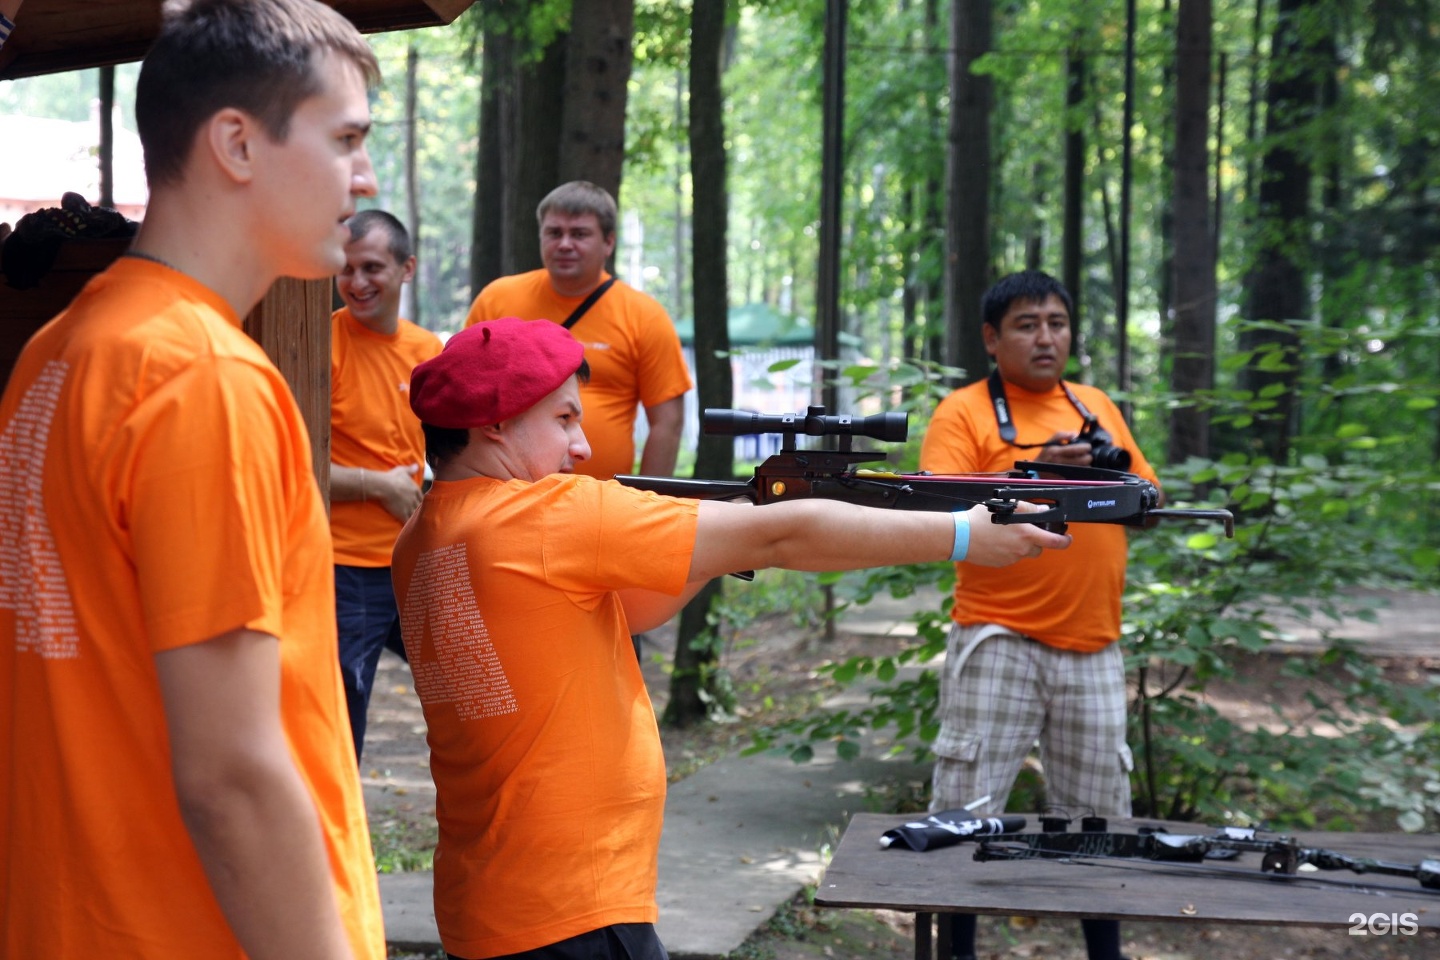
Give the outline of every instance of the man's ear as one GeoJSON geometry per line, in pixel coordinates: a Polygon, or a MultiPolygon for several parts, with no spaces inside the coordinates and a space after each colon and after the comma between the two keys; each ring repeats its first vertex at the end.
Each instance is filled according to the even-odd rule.
{"type": "Polygon", "coordinates": [[[502,436],[504,423],[488,425],[473,429],[478,431],[483,438],[491,442],[496,442],[500,440],[502,436]]]}
{"type": "Polygon", "coordinates": [[[416,272],[417,262],[416,257],[412,255],[405,262],[402,267],[402,272],[401,283],[407,283],[412,282],[416,272]]]}
{"type": "Polygon", "coordinates": [[[253,179],[254,139],[263,133],[255,118],[237,108],[227,107],[216,112],[202,126],[197,145],[211,156],[218,167],[235,183],[248,183],[253,179]]]}
{"type": "Polygon", "coordinates": [[[998,348],[999,336],[999,332],[994,325],[987,323],[982,323],[982,336],[985,348],[989,356],[993,358],[996,354],[998,348]]]}

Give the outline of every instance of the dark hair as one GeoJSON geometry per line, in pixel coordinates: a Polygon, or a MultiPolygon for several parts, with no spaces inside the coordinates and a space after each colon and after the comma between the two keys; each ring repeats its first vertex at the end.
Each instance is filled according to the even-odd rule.
{"type": "MultiPolygon", "coordinates": [[[[442,464],[465,450],[469,442],[469,430],[458,428],[442,428],[422,422],[422,429],[425,441],[425,459],[434,470],[439,470],[442,464]]],[[[582,384],[590,381],[590,369],[586,360],[582,359],[579,367],[574,374],[582,384]]]]}
{"type": "Polygon", "coordinates": [[[346,222],[350,232],[350,242],[360,241],[373,229],[381,229],[387,233],[387,249],[397,263],[402,265],[414,255],[410,234],[400,220],[388,212],[377,209],[368,209],[356,213],[346,222]]]}
{"type": "Polygon", "coordinates": [[[466,429],[437,427],[421,422],[425,443],[425,459],[432,469],[438,470],[444,462],[461,453],[468,445],[470,432],[466,429]]]}
{"type": "Polygon", "coordinates": [[[1017,301],[1040,303],[1052,295],[1061,300],[1069,316],[1073,319],[1074,315],[1073,299],[1062,283],[1048,274],[1037,270],[1026,270],[1007,275],[993,285],[984,293],[981,303],[983,322],[998,330],[1003,319],[1013,303],[1017,301]]]}
{"type": "Polygon", "coordinates": [[[145,57],[138,80],[135,104],[136,121],[143,147],[147,179],[152,188],[180,181],[198,131],[212,115],[225,108],[236,108],[256,118],[273,141],[284,142],[297,105],[324,89],[324,78],[315,72],[316,53],[331,52],[353,61],[371,86],[380,81],[376,56],[352,23],[333,9],[315,0],[170,0],[164,8],[159,36],[145,57]]]}
{"type": "Polygon", "coordinates": [[[596,216],[603,237],[607,238],[615,234],[618,212],[615,200],[605,189],[588,181],[579,180],[566,183],[552,190],[540,203],[537,209],[537,222],[542,224],[546,215],[553,209],[571,216],[590,214],[596,216]]]}

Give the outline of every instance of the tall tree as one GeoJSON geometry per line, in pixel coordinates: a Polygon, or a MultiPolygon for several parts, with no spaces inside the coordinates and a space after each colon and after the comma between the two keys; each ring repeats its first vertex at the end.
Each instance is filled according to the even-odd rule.
{"type": "Polygon", "coordinates": [[[513,84],[515,41],[511,27],[494,12],[484,20],[482,38],[482,83],[479,101],[478,138],[475,178],[476,187],[472,221],[470,287],[475,294],[491,281],[505,274],[506,224],[506,172],[504,158],[508,132],[513,126],[513,98],[506,89],[513,84]]]}
{"type": "Polygon", "coordinates": [[[483,12],[484,89],[481,96],[477,166],[477,198],[472,236],[472,294],[496,277],[541,267],[535,210],[541,198],[558,183],[560,126],[554,120],[562,113],[567,35],[557,31],[552,22],[540,22],[526,9],[497,5],[483,12]]]}
{"type": "MultiPolygon", "coordinates": [[[[405,118],[405,176],[407,217],[413,248],[418,254],[421,249],[421,228],[420,179],[418,159],[418,90],[419,50],[414,42],[407,47],[404,102],[405,118]]],[[[423,326],[421,298],[415,295],[418,284],[410,282],[403,291],[406,302],[402,306],[402,313],[414,323],[423,326]]],[[[429,266],[421,253],[419,267],[423,270],[429,266]]]]}
{"type": "Polygon", "coordinates": [[[559,141],[558,182],[585,179],[605,188],[619,201],[624,152],[627,91],[633,62],[634,0],[584,0],[573,5],[567,55],[559,141]]]}
{"type": "Polygon", "coordinates": [[[108,65],[99,68],[99,133],[98,150],[100,191],[98,201],[99,206],[114,207],[114,135],[113,122],[115,102],[115,66],[108,65]]]}
{"type": "MultiPolygon", "coordinates": [[[[1174,185],[1173,319],[1174,353],[1171,377],[1171,391],[1186,399],[1213,387],[1216,309],[1215,247],[1211,236],[1208,151],[1212,39],[1212,0],[1180,0],[1177,18],[1175,132],[1173,180],[1174,185]]],[[[1172,463],[1182,462],[1187,456],[1208,456],[1209,415],[1205,407],[1192,403],[1172,410],[1168,455],[1172,463]]]]}
{"type": "Polygon", "coordinates": [[[989,199],[992,181],[990,121],[993,103],[992,83],[989,75],[972,73],[973,63],[992,48],[992,0],[952,0],[950,70],[951,111],[947,138],[946,309],[946,364],[963,367],[967,381],[986,376],[988,363],[981,336],[980,300],[990,279],[990,222],[989,199]]]}
{"type": "Polygon", "coordinates": [[[1084,218],[1085,144],[1085,115],[1083,109],[1087,93],[1087,61],[1081,45],[1085,35],[1078,28],[1072,35],[1071,46],[1066,58],[1066,92],[1062,248],[1062,281],[1074,300],[1076,316],[1072,317],[1072,355],[1084,357],[1084,331],[1080,306],[1083,300],[1082,263],[1084,218]]]}
{"type": "Polygon", "coordinates": [[[472,285],[476,290],[495,277],[541,267],[535,210],[544,196],[558,184],[576,179],[590,180],[619,197],[624,152],[627,93],[633,58],[634,0],[545,0],[527,5],[497,4],[483,12],[486,84],[481,103],[480,162],[499,169],[499,178],[480,170],[473,236],[472,285]]]}
{"type": "MultiPolygon", "coordinates": [[[[723,0],[692,0],[689,134],[694,203],[693,277],[694,302],[694,356],[700,408],[733,406],[733,376],[731,368],[728,316],[726,153],[723,120],[724,98],[721,84],[727,3],[723,0]]],[[[705,643],[713,603],[720,593],[720,581],[712,581],[682,610],[669,697],[664,718],[668,725],[685,727],[707,718],[703,686],[706,666],[716,659],[714,645],[705,643]]],[[[733,437],[701,435],[694,475],[701,477],[730,477],[733,472],[733,437]]]]}
{"type": "Polygon", "coordinates": [[[1320,17],[1305,17],[1319,9],[1322,0],[1279,0],[1273,33],[1266,91],[1266,136],[1260,171],[1254,261],[1245,277],[1245,318],[1258,323],[1242,333],[1241,348],[1254,355],[1241,372],[1240,385],[1269,406],[1255,420],[1250,434],[1258,450],[1277,462],[1285,460],[1294,424],[1294,389],[1299,373],[1297,324],[1310,314],[1308,246],[1310,242],[1312,166],[1298,136],[1314,118],[1323,73],[1317,70],[1316,48],[1324,41],[1320,17]]]}

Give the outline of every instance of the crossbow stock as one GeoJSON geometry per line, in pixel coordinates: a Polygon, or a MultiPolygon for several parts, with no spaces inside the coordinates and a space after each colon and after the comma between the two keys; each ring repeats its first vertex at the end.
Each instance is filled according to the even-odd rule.
{"type": "Polygon", "coordinates": [[[1013,471],[993,474],[931,475],[856,468],[858,464],[886,460],[884,452],[852,450],[854,436],[902,443],[908,436],[908,414],[895,412],[862,417],[826,415],[822,406],[810,406],[806,414],[767,415],[745,411],[711,408],[704,410],[701,423],[707,434],[724,435],[781,434],[783,448],[756,467],[749,481],[701,480],[631,475],[615,477],[626,485],[666,495],[699,499],[747,499],[758,505],[813,496],[875,507],[949,512],[983,504],[991,513],[994,524],[1032,523],[1061,533],[1069,522],[1101,522],[1140,526],[1162,519],[1197,519],[1223,522],[1227,537],[1233,537],[1234,519],[1227,509],[1162,509],[1158,489],[1146,479],[1126,472],[1032,461],[1017,461],[1013,471]],[[798,435],[836,438],[833,447],[797,449],[798,435]],[[1017,505],[1022,500],[1043,506],[1041,511],[1020,513],[1017,505]]]}

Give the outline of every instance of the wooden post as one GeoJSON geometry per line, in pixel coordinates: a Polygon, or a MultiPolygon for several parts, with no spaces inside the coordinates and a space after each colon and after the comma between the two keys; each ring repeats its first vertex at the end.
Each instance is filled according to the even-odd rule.
{"type": "Polygon", "coordinates": [[[244,330],[262,346],[289,383],[310,435],[313,465],[319,487],[328,511],[330,452],[330,350],[331,280],[304,281],[281,277],[271,288],[261,302],[244,320],[244,330]]]}

